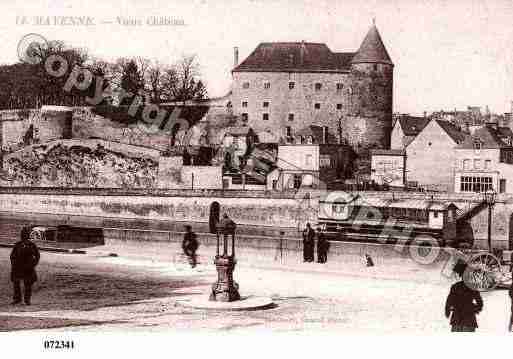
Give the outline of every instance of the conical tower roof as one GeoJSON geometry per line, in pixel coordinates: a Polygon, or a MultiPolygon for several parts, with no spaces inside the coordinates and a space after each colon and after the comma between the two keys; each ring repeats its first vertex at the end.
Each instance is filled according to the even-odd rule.
{"type": "Polygon", "coordinates": [[[380,63],[393,65],[392,61],[383,43],[380,35],[374,22],[369,31],[363,41],[358,51],[354,56],[351,63],[380,63]]]}

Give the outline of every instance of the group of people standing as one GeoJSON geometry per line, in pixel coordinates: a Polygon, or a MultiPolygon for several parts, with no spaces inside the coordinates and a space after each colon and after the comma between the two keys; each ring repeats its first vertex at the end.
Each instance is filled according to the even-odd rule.
{"type": "MultiPolygon", "coordinates": [[[[445,310],[446,317],[450,319],[450,324],[453,332],[474,332],[478,326],[476,316],[483,310],[483,301],[479,291],[472,288],[464,281],[467,268],[467,264],[460,259],[453,268],[454,272],[460,276],[461,280],[452,285],[446,301],[445,310]]],[[[40,259],[40,254],[38,248],[30,239],[30,227],[24,227],[21,232],[21,239],[14,245],[10,256],[11,264],[11,279],[14,291],[12,304],[21,303],[22,298],[26,305],[31,305],[32,286],[37,280],[36,268],[40,259]],[[24,291],[22,297],[21,284],[23,283],[24,291]]],[[[304,262],[314,262],[315,243],[317,238],[317,263],[326,263],[329,249],[329,241],[319,227],[315,232],[308,222],[303,233],[303,256],[304,262]]],[[[194,268],[197,264],[196,252],[199,245],[196,234],[192,230],[191,226],[187,224],[182,244],[182,248],[189,261],[190,265],[194,268]]],[[[511,315],[508,330],[513,332],[513,283],[509,293],[511,300],[511,315]]]]}
{"type": "Polygon", "coordinates": [[[303,232],[303,258],[304,262],[314,262],[315,247],[316,237],[317,239],[317,263],[326,263],[330,244],[325,235],[322,231],[320,227],[315,232],[309,223],[307,223],[304,231],[303,232]]]}

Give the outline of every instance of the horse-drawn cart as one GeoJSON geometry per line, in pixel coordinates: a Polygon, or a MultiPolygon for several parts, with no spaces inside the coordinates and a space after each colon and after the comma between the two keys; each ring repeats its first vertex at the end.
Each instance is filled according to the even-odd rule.
{"type": "Polygon", "coordinates": [[[460,249],[458,255],[469,265],[463,279],[475,289],[483,291],[491,290],[497,288],[510,288],[512,283],[512,251],[506,250],[493,250],[493,253],[485,250],[465,249],[460,249]]]}

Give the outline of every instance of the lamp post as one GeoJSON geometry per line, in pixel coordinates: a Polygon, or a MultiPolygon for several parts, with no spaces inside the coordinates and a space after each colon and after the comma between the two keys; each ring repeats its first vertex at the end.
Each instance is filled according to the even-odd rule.
{"type": "Polygon", "coordinates": [[[490,253],[492,250],[491,230],[492,220],[492,210],[495,203],[496,193],[492,188],[490,188],[484,192],[484,199],[488,206],[488,236],[487,238],[488,242],[488,246],[490,253]]]}
{"type": "Polygon", "coordinates": [[[240,295],[238,291],[238,285],[233,278],[233,272],[236,264],[235,255],[235,243],[234,245],[236,224],[225,214],[223,218],[218,224],[216,230],[216,246],[217,244],[215,260],[214,261],[218,275],[218,279],[212,286],[212,291],[209,298],[210,301],[230,302],[240,300],[240,295]],[[231,255],[229,252],[230,248],[228,242],[230,236],[231,238],[231,255]],[[222,235],[222,242],[221,244],[220,237],[222,235]]]}

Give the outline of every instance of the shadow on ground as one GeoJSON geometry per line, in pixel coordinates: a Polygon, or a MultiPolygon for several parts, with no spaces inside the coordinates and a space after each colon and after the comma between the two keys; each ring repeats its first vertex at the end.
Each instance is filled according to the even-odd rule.
{"type": "Polygon", "coordinates": [[[102,322],[84,320],[42,317],[24,316],[0,316],[0,332],[20,330],[31,330],[40,329],[59,328],[71,326],[81,326],[88,325],[105,324],[102,322]]]}
{"type": "MultiPolygon", "coordinates": [[[[43,311],[64,311],[69,310],[88,311],[106,307],[123,306],[138,302],[161,298],[168,298],[194,294],[194,288],[211,283],[205,277],[183,277],[179,276],[167,277],[123,269],[123,267],[104,264],[97,264],[97,269],[86,263],[76,263],[43,261],[38,267],[39,280],[34,286],[32,302],[31,306],[18,305],[14,306],[10,305],[12,293],[12,285],[9,279],[10,268],[7,258],[0,258],[0,312],[28,312],[35,313],[43,311]]],[[[53,259],[68,260],[75,255],[54,255],[53,259]]]]}

